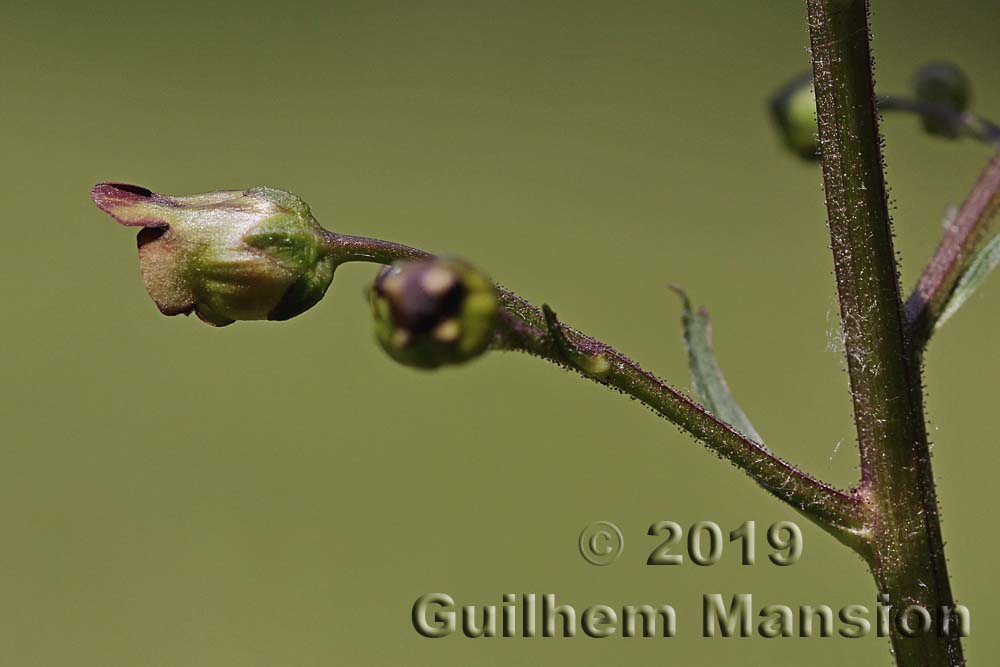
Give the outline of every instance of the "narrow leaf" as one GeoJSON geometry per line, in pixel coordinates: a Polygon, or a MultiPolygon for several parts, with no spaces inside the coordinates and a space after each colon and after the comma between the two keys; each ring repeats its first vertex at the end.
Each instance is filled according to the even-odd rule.
{"type": "Polygon", "coordinates": [[[686,293],[681,288],[670,286],[680,296],[683,306],[682,325],[685,344],[687,349],[694,390],[706,409],[720,419],[728,423],[747,437],[763,446],[763,440],[733,397],[724,378],[715,358],[711,343],[711,327],[708,313],[703,309],[695,312],[686,293]]]}
{"type": "Polygon", "coordinates": [[[962,275],[949,296],[941,313],[935,324],[935,331],[939,328],[958,311],[965,302],[985,281],[988,276],[1000,262],[1000,233],[991,239],[979,252],[962,275]]]}

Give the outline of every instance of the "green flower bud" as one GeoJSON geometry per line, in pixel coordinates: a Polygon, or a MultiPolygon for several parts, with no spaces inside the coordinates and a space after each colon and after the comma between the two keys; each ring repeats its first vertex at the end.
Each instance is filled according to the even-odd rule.
{"type": "MultiPolygon", "coordinates": [[[[952,112],[961,113],[967,109],[971,98],[971,84],[964,72],[955,65],[947,62],[934,62],[922,66],[914,76],[913,87],[916,98],[922,102],[941,107],[952,112]]],[[[926,131],[932,134],[952,138],[959,137],[960,129],[953,115],[926,113],[923,117],[923,124],[926,131]]]]}
{"type": "Polygon", "coordinates": [[[291,193],[262,186],[244,191],[228,190],[188,196],[163,196],[137,186],[102,182],[91,190],[95,204],[123,225],[141,227],[138,236],[141,275],[151,297],[164,315],[194,314],[213,326],[224,326],[238,320],[286,320],[307,310],[322,298],[331,282],[336,264],[324,244],[324,232],[301,199],[291,193]]]}
{"type": "Polygon", "coordinates": [[[405,365],[428,369],[465,362],[483,353],[490,343],[499,318],[499,304],[496,288],[490,280],[470,265],[457,259],[431,259],[397,263],[380,271],[369,293],[374,318],[376,339],[392,358],[405,365]]]}
{"type": "Polygon", "coordinates": [[[773,120],[781,135],[786,146],[802,159],[813,161],[818,160],[818,125],[812,75],[806,74],[792,81],[778,92],[772,99],[770,105],[773,120]]]}

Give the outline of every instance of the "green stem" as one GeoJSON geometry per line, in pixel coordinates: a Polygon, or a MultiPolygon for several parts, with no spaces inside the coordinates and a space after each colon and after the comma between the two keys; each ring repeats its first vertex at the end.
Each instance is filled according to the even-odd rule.
{"type": "MultiPolygon", "coordinates": [[[[618,390],[640,401],[705,444],[710,449],[731,462],[773,495],[790,505],[847,544],[860,551],[866,550],[866,530],[865,507],[856,494],[841,491],[812,477],[741,434],[686,396],[611,347],[564,325],[559,325],[559,335],[550,333],[544,312],[501,286],[499,290],[504,325],[494,348],[524,351],[559,365],[576,370],[589,379],[618,390]],[[571,345],[574,353],[602,360],[590,368],[591,372],[567,358],[565,345],[571,345]]],[[[413,248],[376,239],[327,233],[327,246],[338,262],[365,261],[387,264],[400,260],[430,257],[429,253],[413,248]]]]}
{"type": "MultiPolygon", "coordinates": [[[[933,616],[941,608],[954,608],[946,566],[923,410],[919,365],[906,340],[884,176],[869,44],[868,7],[867,0],[807,0],[824,184],[847,359],[862,466],[862,493],[871,508],[872,552],[868,560],[880,591],[889,595],[896,609],[915,604],[926,608],[933,616]]],[[[902,667],[964,665],[960,640],[956,635],[940,637],[933,631],[911,639],[903,636],[895,622],[890,624],[896,661],[902,667]]]]}

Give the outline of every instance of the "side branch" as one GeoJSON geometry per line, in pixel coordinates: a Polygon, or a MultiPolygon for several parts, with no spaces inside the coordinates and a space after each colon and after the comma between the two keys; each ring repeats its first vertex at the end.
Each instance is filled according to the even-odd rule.
{"type": "MultiPolygon", "coordinates": [[[[665,419],[675,424],[747,474],[766,490],[829,530],[840,539],[856,547],[862,544],[866,536],[864,505],[859,497],[836,489],[812,477],[737,431],[688,397],[613,348],[565,325],[559,325],[563,336],[583,354],[602,360],[599,373],[567,365],[563,354],[550,335],[519,317],[512,325],[508,317],[508,329],[502,344],[509,349],[524,351],[559,365],[565,366],[600,384],[611,387],[643,403],[665,419]]],[[[510,313],[532,307],[508,292],[501,298],[510,313]]]]}
{"type": "MultiPolygon", "coordinates": [[[[558,322],[552,312],[546,313],[506,289],[499,288],[503,314],[503,326],[495,348],[524,351],[561,366],[576,370],[589,379],[620,391],[641,402],[703,443],[712,450],[735,465],[773,495],[787,503],[854,548],[863,549],[867,534],[865,506],[859,497],[836,489],[810,476],[735,430],[688,397],[609,346],[558,322]],[[587,364],[579,359],[593,359],[597,363],[587,364]]],[[[390,263],[398,260],[430,257],[429,253],[409,247],[373,239],[328,233],[327,243],[339,261],[368,261],[390,263]]]]}
{"type": "Polygon", "coordinates": [[[942,312],[953,289],[973,258],[982,241],[991,219],[1000,209],[1000,150],[998,150],[961,206],[954,219],[949,225],[931,260],[925,267],[914,291],[906,303],[907,323],[912,342],[916,351],[922,350],[933,333],[934,326],[942,312]]]}
{"type": "Polygon", "coordinates": [[[880,111],[898,111],[909,112],[926,119],[939,119],[955,130],[955,136],[966,136],[989,145],[1000,145],[1000,126],[985,118],[980,117],[968,111],[956,111],[948,106],[900,96],[887,95],[878,97],[877,103],[880,111]]]}

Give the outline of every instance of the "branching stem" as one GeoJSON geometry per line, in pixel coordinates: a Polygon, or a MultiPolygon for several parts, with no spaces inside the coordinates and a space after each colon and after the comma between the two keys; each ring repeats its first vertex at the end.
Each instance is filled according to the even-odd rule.
{"type": "MultiPolygon", "coordinates": [[[[591,380],[618,390],[641,402],[703,443],[710,449],[731,462],[773,495],[790,505],[855,549],[864,550],[867,536],[865,506],[856,494],[841,491],[812,477],[741,434],[686,396],[608,345],[561,324],[562,341],[550,334],[543,311],[507,290],[499,287],[504,323],[494,348],[523,351],[561,366],[575,370],[591,380]],[[601,363],[592,367],[583,367],[569,363],[563,347],[568,342],[580,355],[600,359],[601,363]]],[[[430,253],[409,247],[376,239],[327,233],[327,243],[338,262],[365,261],[387,264],[395,261],[430,257],[430,253]]]]}
{"type": "MultiPolygon", "coordinates": [[[[539,309],[501,287],[502,323],[493,348],[528,352],[637,399],[735,465],[771,493],[819,524],[866,559],[878,585],[898,611],[915,604],[938,616],[955,608],[948,576],[923,409],[919,354],[936,317],[980,238],[987,219],[1000,205],[1000,153],[994,158],[947,233],[904,313],[888,208],[871,59],[867,0],[807,0],[820,149],[835,271],[861,462],[861,482],[858,491],[842,492],[814,478],[764,448],[610,346],[561,323],[550,308],[539,309]]],[[[896,621],[890,624],[895,659],[900,667],[960,667],[965,661],[956,627],[905,637],[896,621]]],[[[328,233],[328,247],[338,261],[371,261],[384,263],[430,256],[424,251],[378,240],[328,233]]],[[[962,131],[988,141],[996,141],[996,126],[963,116],[962,131]]],[[[937,110],[885,99],[882,105],[927,115],[937,110]]]]}

